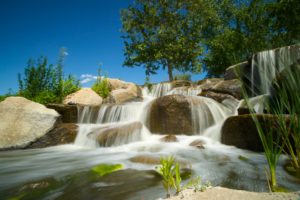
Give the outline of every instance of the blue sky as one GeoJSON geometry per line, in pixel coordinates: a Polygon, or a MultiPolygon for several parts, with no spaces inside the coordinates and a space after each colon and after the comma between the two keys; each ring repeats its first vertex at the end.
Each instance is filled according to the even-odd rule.
{"type": "MultiPolygon", "coordinates": [[[[121,32],[120,9],[125,8],[134,1],[132,0],[0,0],[0,94],[5,94],[10,87],[14,91],[18,90],[17,74],[23,72],[29,58],[37,58],[40,56],[46,56],[50,63],[56,63],[60,47],[66,47],[68,54],[65,60],[64,70],[65,74],[72,74],[79,78],[83,75],[91,75],[95,76],[97,73],[98,64],[102,62],[102,71],[106,72],[109,77],[118,78],[139,84],[143,84],[145,80],[144,68],[140,67],[133,68],[121,67],[124,59],[123,52],[123,41],[121,37],[121,32]]],[[[156,82],[168,80],[167,71],[158,71],[158,75],[151,76],[151,81],[156,82]]],[[[192,79],[201,79],[202,75],[196,75],[192,79]]],[[[83,84],[83,86],[89,86],[91,82],[83,84]]]]}

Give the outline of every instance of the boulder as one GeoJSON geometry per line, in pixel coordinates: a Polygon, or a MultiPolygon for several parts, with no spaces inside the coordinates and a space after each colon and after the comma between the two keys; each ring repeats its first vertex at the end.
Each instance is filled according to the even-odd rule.
{"type": "Polygon", "coordinates": [[[214,85],[212,88],[208,89],[204,89],[203,91],[211,91],[217,93],[221,93],[230,95],[237,99],[241,99],[243,98],[242,87],[242,83],[237,79],[233,79],[231,80],[227,80],[221,81],[214,85]]]}
{"type": "Polygon", "coordinates": [[[218,102],[221,103],[226,99],[233,99],[235,98],[231,95],[222,93],[218,93],[211,91],[205,90],[207,91],[203,91],[199,94],[198,95],[198,96],[202,96],[207,97],[213,99],[218,102]]]}
{"type": "MultiPolygon", "coordinates": [[[[257,130],[256,125],[251,115],[241,115],[237,116],[234,116],[227,118],[222,127],[221,134],[222,132],[221,139],[221,143],[228,145],[232,145],[242,149],[245,149],[259,152],[263,151],[263,147],[257,130]]],[[[275,134],[278,129],[276,126],[278,119],[275,115],[265,114],[254,114],[265,133],[270,133],[275,134]]],[[[286,115],[286,119],[288,122],[289,117],[286,115]]]]}
{"type": "Polygon", "coordinates": [[[178,142],[178,140],[176,136],[174,135],[168,135],[163,137],[159,140],[161,141],[164,142],[178,142]]]}
{"type": "Polygon", "coordinates": [[[64,99],[63,103],[66,104],[74,104],[90,106],[100,106],[102,103],[103,99],[95,92],[90,88],[83,88],[76,92],[69,95],[64,99]]]}
{"type": "Polygon", "coordinates": [[[196,139],[198,140],[195,140],[188,145],[191,146],[195,147],[199,149],[205,149],[204,144],[205,146],[205,141],[204,141],[200,139],[196,139]]]}
{"type": "Polygon", "coordinates": [[[140,141],[142,138],[142,130],[143,126],[141,122],[133,122],[129,123],[118,125],[115,124],[113,125],[104,126],[91,132],[88,136],[91,137],[95,138],[100,146],[105,147],[116,146],[130,143],[131,142],[140,141]]]}
{"type": "Polygon", "coordinates": [[[172,87],[171,85],[171,87],[174,88],[187,86],[191,86],[192,84],[192,82],[187,80],[175,80],[171,82],[172,87]]]}
{"type": "Polygon", "coordinates": [[[197,86],[198,84],[202,90],[207,90],[212,88],[213,87],[218,83],[224,80],[225,79],[219,78],[206,78],[208,79],[204,79],[197,82],[197,86]]]}
{"type": "Polygon", "coordinates": [[[38,148],[50,147],[51,146],[66,144],[73,144],[75,140],[77,135],[78,127],[76,124],[72,123],[59,123],[49,132],[40,138],[26,146],[25,149],[38,148]]]}
{"type": "Polygon", "coordinates": [[[246,62],[242,62],[232,66],[228,67],[225,72],[224,77],[225,80],[239,79],[240,75],[244,70],[245,72],[245,68],[251,68],[251,67],[248,61],[244,61],[246,62]]]}
{"type": "Polygon", "coordinates": [[[76,105],[72,105],[58,104],[50,103],[52,104],[48,104],[47,107],[48,108],[56,110],[61,116],[62,122],[65,123],[77,123],[78,119],[78,110],[76,105]]]}
{"type": "Polygon", "coordinates": [[[111,91],[119,89],[126,89],[127,87],[127,82],[122,81],[122,80],[110,78],[106,78],[106,79],[108,82],[109,87],[111,91]]]}
{"type": "Polygon", "coordinates": [[[111,91],[108,98],[108,102],[113,103],[119,104],[135,100],[142,98],[142,91],[140,87],[132,83],[126,83],[128,84],[124,85],[124,88],[122,88],[114,90],[111,91]]]}
{"type": "Polygon", "coordinates": [[[149,129],[152,133],[165,134],[170,134],[174,135],[179,134],[187,134],[191,135],[193,131],[192,128],[192,122],[191,107],[189,99],[185,96],[181,95],[166,95],[168,96],[163,96],[156,99],[152,102],[148,116],[147,123],[146,123],[149,129]]]}
{"type": "Polygon", "coordinates": [[[43,136],[51,130],[52,130],[54,126],[58,120],[60,115],[56,111],[52,109],[48,109],[43,105],[33,102],[22,97],[9,97],[0,103],[0,114],[1,118],[0,123],[0,148],[23,147],[43,136]]]}

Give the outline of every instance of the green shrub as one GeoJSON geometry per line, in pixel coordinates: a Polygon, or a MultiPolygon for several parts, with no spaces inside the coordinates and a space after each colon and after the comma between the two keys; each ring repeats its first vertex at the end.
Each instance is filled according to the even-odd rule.
{"type": "Polygon", "coordinates": [[[80,88],[80,84],[79,80],[78,80],[74,77],[75,76],[69,75],[67,79],[64,80],[62,85],[63,91],[63,97],[67,97],[66,96],[79,90],[80,88]]]}
{"type": "Polygon", "coordinates": [[[49,91],[43,91],[39,93],[35,96],[35,97],[30,100],[32,100],[38,103],[46,105],[46,104],[53,103],[58,103],[60,100],[59,99],[53,92],[49,91]]]}
{"type": "Polygon", "coordinates": [[[93,90],[102,97],[104,98],[108,97],[108,96],[110,92],[109,84],[107,78],[103,78],[101,79],[96,81],[94,85],[92,87],[93,90]]]}

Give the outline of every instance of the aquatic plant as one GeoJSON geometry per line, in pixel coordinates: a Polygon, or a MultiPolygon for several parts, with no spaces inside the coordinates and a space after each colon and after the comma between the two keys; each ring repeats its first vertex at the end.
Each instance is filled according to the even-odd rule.
{"type": "MultiPolygon", "coordinates": [[[[170,194],[172,187],[173,187],[175,182],[174,178],[175,172],[174,160],[175,160],[174,156],[169,156],[167,157],[161,157],[160,162],[160,166],[157,167],[157,172],[162,176],[163,180],[163,184],[164,188],[166,191],[166,197],[168,198],[172,195],[170,194]]],[[[179,171],[179,166],[178,169],[179,171]]],[[[180,173],[179,176],[180,178],[180,173]]],[[[178,179],[177,182],[179,181],[178,179]]],[[[180,186],[180,181],[179,184],[180,186]]]]}
{"type": "Polygon", "coordinates": [[[104,176],[111,173],[119,170],[123,168],[123,165],[121,164],[110,164],[112,165],[106,164],[101,164],[99,165],[98,165],[92,168],[92,171],[96,173],[101,176],[104,176]]]}

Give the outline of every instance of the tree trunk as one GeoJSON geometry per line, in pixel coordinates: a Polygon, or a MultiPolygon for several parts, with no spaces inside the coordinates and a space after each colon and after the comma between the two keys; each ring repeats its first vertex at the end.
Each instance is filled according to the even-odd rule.
{"type": "Polygon", "coordinates": [[[168,69],[169,81],[173,81],[172,67],[171,64],[168,63],[168,69]]]}

